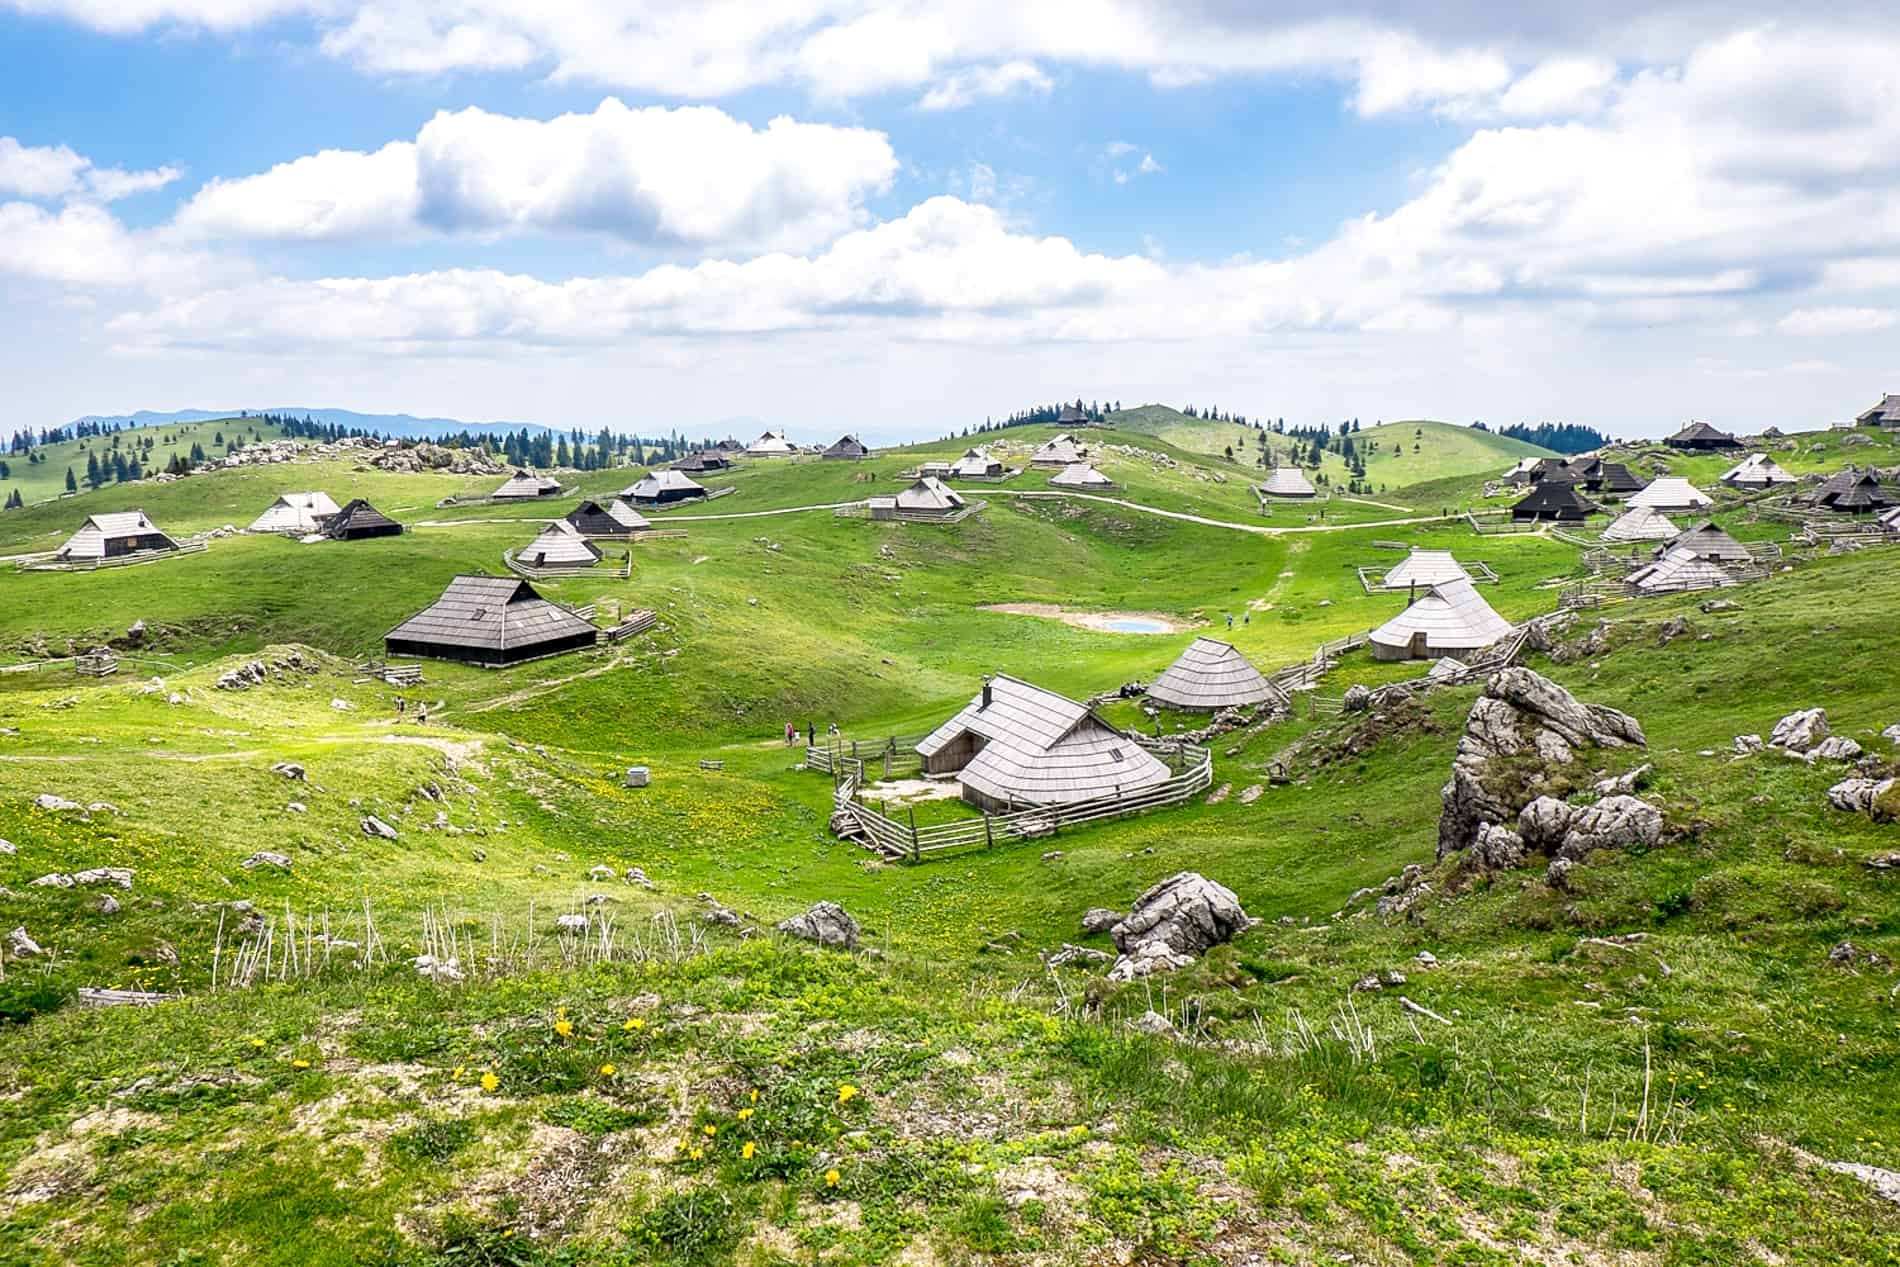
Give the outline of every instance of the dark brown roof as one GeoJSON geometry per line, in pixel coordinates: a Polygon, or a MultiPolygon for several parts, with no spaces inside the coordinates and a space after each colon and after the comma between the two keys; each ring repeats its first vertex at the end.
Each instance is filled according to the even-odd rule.
{"type": "Polygon", "coordinates": [[[1820,503],[1838,511],[1853,513],[1862,513],[1880,509],[1895,504],[1893,497],[1870,471],[1858,475],[1845,486],[1818,499],[1820,503]]]}
{"type": "Polygon", "coordinates": [[[1693,421],[1668,438],[1666,443],[1737,444],[1735,437],[1701,421],[1693,421]]]}
{"type": "Polygon", "coordinates": [[[406,643],[485,651],[508,656],[530,654],[537,645],[558,643],[594,633],[594,627],[587,621],[541,597],[526,580],[466,574],[454,578],[438,601],[390,631],[385,638],[406,643]]]}
{"type": "Polygon", "coordinates": [[[1514,517],[1556,517],[1560,516],[1581,517],[1599,508],[1579,492],[1576,485],[1567,481],[1547,479],[1536,485],[1526,497],[1512,507],[1514,517]]]}
{"type": "Polygon", "coordinates": [[[335,514],[326,520],[321,530],[327,536],[338,541],[352,538],[399,534],[402,530],[401,525],[384,515],[363,498],[356,498],[347,503],[335,514]]]}

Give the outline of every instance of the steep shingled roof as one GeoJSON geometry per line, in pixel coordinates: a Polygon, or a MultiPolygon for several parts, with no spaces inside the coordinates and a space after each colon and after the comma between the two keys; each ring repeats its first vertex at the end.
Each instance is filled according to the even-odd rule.
{"type": "Polygon", "coordinates": [[[1375,645],[1407,652],[1413,645],[1414,635],[1423,634],[1427,655],[1457,654],[1485,648],[1510,634],[1513,627],[1483,599],[1469,581],[1454,580],[1437,586],[1368,635],[1375,645]]]}
{"type": "Polygon", "coordinates": [[[1212,638],[1198,637],[1182,653],[1147,689],[1149,699],[1173,708],[1195,711],[1215,711],[1225,708],[1286,699],[1233,645],[1212,638]]]}
{"type": "Polygon", "coordinates": [[[541,597],[526,581],[514,578],[468,575],[454,577],[438,601],[385,634],[386,641],[456,650],[488,652],[491,659],[526,658],[544,647],[570,641],[592,641],[597,631],[587,621],[541,597]]]}

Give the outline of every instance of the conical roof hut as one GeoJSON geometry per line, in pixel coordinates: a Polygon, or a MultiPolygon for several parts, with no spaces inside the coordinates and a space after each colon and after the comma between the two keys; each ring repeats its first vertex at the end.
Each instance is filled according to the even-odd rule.
{"type": "Polygon", "coordinates": [[[708,490],[679,471],[671,470],[654,470],[621,492],[621,497],[637,505],[660,505],[709,496],[708,490]]]}
{"type": "Polygon", "coordinates": [[[1091,465],[1083,462],[1077,462],[1067,466],[1048,481],[1052,486],[1080,490],[1111,490],[1119,487],[1114,481],[1091,465]]]}
{"type": "Polygon", "coordinates": [[[957,492],[933,476],[924,476],[896,495],[895,506],[899,513],[947,516],[964,507],[967,501],[957,492]]]}
{"type": "Polygon", "coordinates": [[[1462,658],[1490,646],[1511,633],[1513,627],[1489,606],[1468,580],[1454,580],[1433,587],[1429,592],[1369,635],[1374,658],[1382,660],[1418,659],[1452,655],[1462,658]]]}
{"type": "Polygon", "coordinates": [[[1048,440],[1035,450],[1031,458],[1031,464],[1036,466],[1061,468],[1080,463],[1084,455],[1072,435],[1063,434],[1048,440]]]}
{"type": "Polygon", "coordinates": [[[1602,536],[1605,541],[1625,543],[1668,540],[1677,536],[1680,531],[1675,524],[1659,511],[1651,507],[1643,506],[1629,509],[1603,530],[1602,536]]]}
{"type": "Polygon", "coordinates": [[[80,529],[61,546],[55,556],[58,560],[87,561],[121,557],[135,553],[177,550],[177,543],[160,529],[140,510],[126,512],[104,513],[87,517],[80,529]]]}
{"type": "Polygon", "coordinates": [[[1089,425],[1091,421],[1090,416],[1082,401],[1078,399],[1074,404],[1063,406],[1056,420],[1059,425],[1089,425]]]}
{"type": "Polygon", "coordinates": [[[747,455],[757,457],[773,457],[792,456],[797,452],[796,447],[790,443],[783,432],[775,429],[769,429],[744,450],[747,455]]]}
{"type": "Polygon", "coordinates": [[[854,460],[870,457],[870,450],[856,434],[846,434],[822,452],[821,456],[826,459],[843,460],[854,460]]]}
{"type": "Polygon", "coordinates": [[[1405,560],[1385,574],[1381,587],[1390,590],[1409,590],[1415,587],[1428,587],[1456,580],[1470,581],[1470,575],[1457,561],[1450,551],[1414,549],[1405,560]]]}
{"type": "Polygon", "coordinates": [[[1659,558],[1676,549],[1686,549],[1699,558],[1721,562],[1747,563],[1752,557],[1746,547],[1710,520],[1703,520],[1670,540],[1667,545],[1656,552],[1659,558]]]}
{"type": "Polygon", "coordinates": [[[1713,505],[1713,500],[1694,486],[1685,478],[1677,476],[1660,476],[1627,500],[1631,507],[1647,506],[1665,512],[1690,512],[1704,510],[1713,505]]]}
{"type": "Polygon", "coordinates": [[[1309,498],[1316,495],[1316,490],[1303,471],[1296,467],[1279,467],[1272,470],[1267,479],[1260,487],[1262,492],[1270,496],[1297,498],[1309,498]]]}
{"type": "Polygon", "coordinates": [[[1777,464],[1765,454],[1756,453],[1751,455],[1721,475],[1720,481],[1728,486],[1745,489],[1757,489],[1796,483],[1795,477],[1777,464]]]}
{"type": "Polygon", "coordinates": [[[989,812],[1080,802],[1155,786],[1172,777],[1168,766],[1085,705],[1013,677],[999,674],[988,681],[970,704],[916,745],[928,774],[955,774],[965,801],[989,812]]]}
{"type": "Polygon", "coordinates": [[[1734,436],[1720,430],[1703,421],[1693,421],[1666,439],[1663,443],[1672,448],[1699,450],[1707,450],[1739,447],[1739,443],[1734,436]]]}
{"type": "Polygon", "coordinates": [[[1149,686],[1146,698],[1169,707],[1189,711],[1217,711],[1221,709],[1286,699],[1232,644],[1200,636],[1149,686]]]}
{"type": "Polygon", "coordinates": [[[249,525],[247,531],[262,533],[284,533],[306,535],[316,532],[322,525],[323,520],[337,513],[339,508],[327,493],[319,491],[286,493],[279,495],[261,515],[249,525]]]}
{"type": "Polygon", "coordinates": [[[437,602],[385,634],[386,653],[392,656],[425,656],[499,666],[596,645],[599,633],[591,623],[543,598],[526,582],[515,577],[455,576],[437,602]]]}
{"type": "Polygon", "coordinates": [[[1735,585],[1738,581],[1717,563],[1699,557],[1690,548],[1672,548],[1657,561],[1630,573],[1625,581],[1632,587],[1644,593],[1660,593],[1701,590],[1735,585]]]}
{"type": "Polygon", "coordinates": [[[650,521],[625,501],[616,498],[604,506],[599,501],[585,500],[565,517],[564,521],[584,536],[625,537],[650,527],[650,521]]]}
{"type": "Polygon", "coordinates": [[[959,478],[986,478],[1001,475],[1004,470],[1003,463],[982,449],[972,447],[950,467],[950,475],[959,478]]]}
{"type": "Polygon", "coordinates": [[[537,569],[586,568],[592,566],[602,558],[601,551],[565,520],[558,520],[544,528],[531,543],[516,555],[516,562],[537,569]]]}
{"type": "Polygon", "coordinates": [[[512,476],[491,495],[494,499],[511,500],[522,500],[557,495],[563,486],[553,478],[534,475],[523,469],[517,468],[512,476]]]}
{"type": "Polygon", "coordinates": [[[1870,471],[1857,474],[1853,479],[1817,498],[1818,504],[1837,512],[1851,514],[1868,514],[1895,504],[1895,498],[1870,471]]]}
{"type": "Polygon", "coordinates": [[[670,464],[670,469],[688,473],[701,473],[721,471],[732,468],[735,464],[728,452],[715,448],[696,451],[670,464]]]}
{"type": "Polygon", "coordinates": [[[404,531],[401,524],[389,518],[364,499],[358,498],[351,501],[324,523],[321,530],[324,535],[334,540],[347,541],[399,535],[404,531]]]}
{"type": "Polygon", "coordinates": [[[1575,484],[1557,479],[1546,479],[1536,484],[1530,493],[1511,508],[1512,519],[1518,521],[1581,522],[1598,509],[1597,505],[1584,497],[1575,484]]]}

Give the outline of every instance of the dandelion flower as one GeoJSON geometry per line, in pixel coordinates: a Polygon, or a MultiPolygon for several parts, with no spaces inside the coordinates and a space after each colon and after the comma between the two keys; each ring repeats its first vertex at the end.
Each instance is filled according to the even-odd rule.
{"type": "Polygon", "coordinates": [[[756,1145],[753,1141],[747,1141],[744,1145],[742,1151],[742,1157],[746,1160],[751,1160],[755,1155],[757,1150],[756,1145]]]}
{"type": "Polygon", "coordinates": [[[641,1030],[645,1027],[645,1022],[644,1018],[638,1017],[631,1017],[623,1025],[623,1031],[628,1032],[637,1032],[641,1030]]]}
{"type": "Polygon", "coordinates": [[[560,1036],[564,1038],[571,1037],[573,1030],[573,1024],[565,1019],[560,1019],[555,1022],[554,1028],[555,1032],[560,1036]]]}
{"type": "Polygon", "coordinates": [[[704,1134],[708,1137],[716,1136],[718,1127],[712,1124],[707,1124],[702,1128],[704,1134]]]}
{"type": "Polygon", "coordinates": [[[485,1071],[481,1077],[480,1084],[483,1090],[487,1092],[493,1092],[498,1089],[500,1079],[491,1071],[485,1071]]]}
{"type": "Polygon", "coordinates": [[[617,1074],[617,1067],[612,1063],[605,1063],[600,1066],[599,1073],[604,1077],[612,1078],[617,1074]]]}
{"type": "Polygon", "coordinates": [[[251,1047],[255,1050],[262,1050],[266,1045],[263,1039],[254,1037],[250,1041],[251,1047]]]}
{"type": "Polygon", "coordinates": [[[835,1167],[827,1171],[825,1175],[825,1181],[828,1186],[834,1187],[838,1185],[841,1179],[840,1173],[835,1167]]]}
{"type": "Polygon", "coordinates": [[[703,1158],[704,1152],[702,1148],[696,1147],[691,1150],[690,1154],[691,1160],[699,1160],[703,1158]]]}
{"type": "Polygon", "coordinates": [[[749,1096],[751,1104],[757,1104],[759,1097],[759,1091],[756,1089],[752,1089],[749,1096]]]}
{"type": "Polygon", "coordinates": [[[458,1080],[462,1077],[466,1069],[466,1065],[457,1065],[453,1071],[451,1077],[458,1080]]]}
{"type": "Polygon", "coordinates": [[[738,1111],[737,1116],[738,1120],[742,1122],[748,1121],[755,1113],[754,1109],[747,1107],[738,1111]]]}
{"type": "Polygon", "coordinates": [[[292,1061],[292,1068],[302,1070],[310,1068],[310,1062],[303,1059],[297,1059],[292,1061]]]}
{"type": "Polygon", "coordinates": [[[854,1084],[846,1083],[840,1086],[838,1093],[838,1103],[842,1105],[859,1095],[859,1090],[854,1084]]]}

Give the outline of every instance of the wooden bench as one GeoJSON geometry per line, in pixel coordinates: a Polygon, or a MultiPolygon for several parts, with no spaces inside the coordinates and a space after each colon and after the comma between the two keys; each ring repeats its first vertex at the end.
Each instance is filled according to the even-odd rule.
{"type": "Polygon", "coordinates": [[[709,771],[724,771],[724,764],[723,760],[711,760],[703,759],[698,762],[699,769],[709,771]]]}

